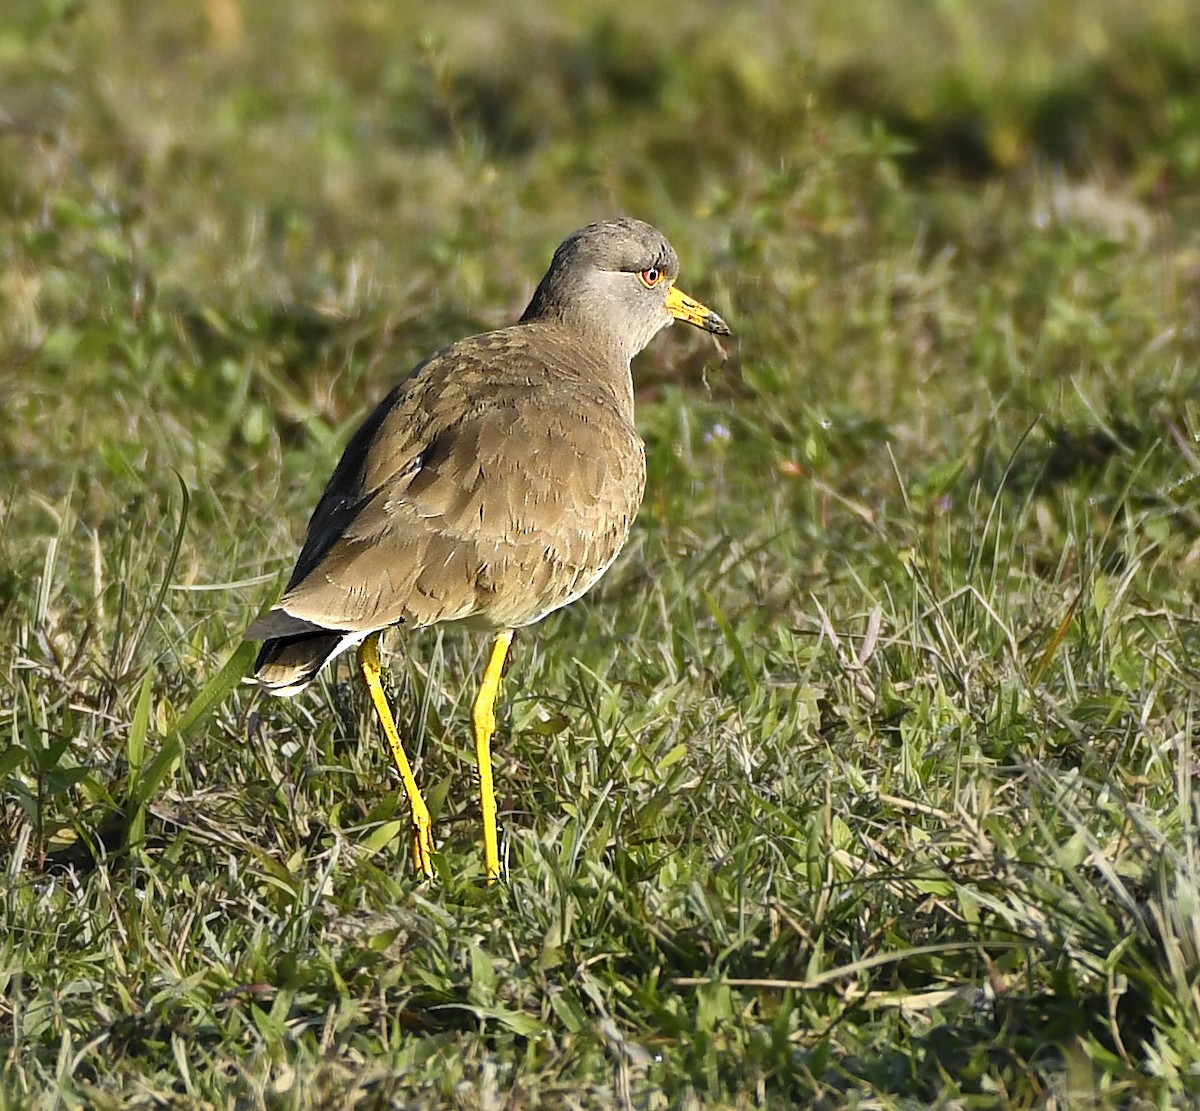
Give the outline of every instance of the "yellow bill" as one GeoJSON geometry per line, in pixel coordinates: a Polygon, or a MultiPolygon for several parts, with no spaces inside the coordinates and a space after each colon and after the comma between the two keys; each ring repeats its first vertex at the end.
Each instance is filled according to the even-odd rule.
{"type": "Polygon", "coordinates": [[[714,334],[721,335],[732,335],[731,330],[721,317],[710,309],[673,286],[668,289],[666,301],[667,310],[674,317],[714,334]]]}

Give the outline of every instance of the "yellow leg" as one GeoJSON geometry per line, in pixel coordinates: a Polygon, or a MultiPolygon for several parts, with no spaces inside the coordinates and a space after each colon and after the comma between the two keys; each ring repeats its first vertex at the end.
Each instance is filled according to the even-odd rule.
{"type": "Polygon", "coordinates": [[[513,630],[503,630],[497,635],[472,712],[480,786],[480,796],[484,833],[485,872],[489,884],[495,883],[500,877],[499,853],[496,820],[496,805],[491,766],[490,741],[496,727],[494,707],[503,673],[504,665],[513,636],[513,630]]]}
{"type": "Polygon", "coordinates": [[[378,649],[380,633],[376,632],[367,637],[358,650],[358,661],[361,673],[369,691],[410,804],[413,826],[412,855],[414,866],[426,879],[434,878],[431,858],[433,843],[430,813],[417,785],[402,744],[380,681],[381,666],[378,649]]]}

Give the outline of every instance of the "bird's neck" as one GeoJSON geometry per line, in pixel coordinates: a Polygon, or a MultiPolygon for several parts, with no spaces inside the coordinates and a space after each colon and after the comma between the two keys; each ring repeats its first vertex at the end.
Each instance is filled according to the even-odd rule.
{"type": "Polygon", "coordinates": [[[532,319],[523,318],[520,325],[542,331],[560,353],[563,364],[558,370],[601,385],[611,392],[618,407],[632,419],[634,395],[630,362],[637,350],[629,350],[628,345],[616,341],[607,330],[555,317],[539,317],[532,319]]]}

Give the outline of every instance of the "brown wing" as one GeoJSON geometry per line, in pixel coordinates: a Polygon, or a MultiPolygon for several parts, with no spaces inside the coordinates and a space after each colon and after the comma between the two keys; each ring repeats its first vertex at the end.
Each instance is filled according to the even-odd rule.
{"type": "MultiPolygon", "coordinates": [[[[621,548],[643,494],[643,448],[632,426],[632,400],[581,362],[575,347],[569,364],[552,331],[524,326],[470,339],[431,358],[385,399],[353,437],[310,522],[307,538],[288,589],[273,612],[302,627],[367,631],[400,622],[422,625],[468,618],[496,627],[522,625],[575,598],[594,581],[621,548]]],[[[262,621],[277,635],[284,630],[279,616],[262,621]]]]}

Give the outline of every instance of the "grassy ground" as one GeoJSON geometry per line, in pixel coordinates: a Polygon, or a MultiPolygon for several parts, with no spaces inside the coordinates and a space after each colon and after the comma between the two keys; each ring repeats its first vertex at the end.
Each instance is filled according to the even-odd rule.
{"type": "Polygon", "coordinates": [[[0,1107],[668,1106],[1183,1106],[1200,1097],[1200,874],[1196,822],[1200,542],[1200,5],[1193,0],[751,5],[457,5],[418,16],[380,2],[184,5],[27,0],[6,7],[0,34],[0,640],[10,646],[0,678],[0,1107]],[[424,352],[517,315],[560,236],[585,221],[625,211],[659,224],[680,250],[684,287],[723,313],[738,333],[726,350],[676,327],[638,361],[640,419],[650,464],[647,500],[627,552],[591,597],[520,637],[506,688],[497,762],[511,882],[482,887],[467,712],[484,645],[453,630],[391,639],[391,686],[438,820],[440,883],[422,888],[406,863],[405,810],[361,692],[338,670],[299,701],[270,701],[236,682],[249,661],[239,635],[285,578],[307,515],[354,422],[424,352]]]}

